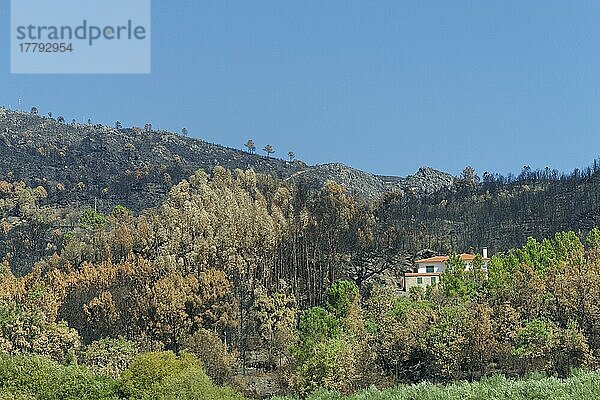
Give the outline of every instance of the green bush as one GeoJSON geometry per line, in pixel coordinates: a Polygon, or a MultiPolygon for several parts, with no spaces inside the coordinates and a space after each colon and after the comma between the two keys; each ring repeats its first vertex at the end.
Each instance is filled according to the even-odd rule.
{"type": "Polygon", "coordinates": [[[122,393],[130,399],[155,399],[166,400],[170,399],[187,400],[200,399],[204,400],[221,399],[242,399],[242,396],[227,388],[222,388],[214,385],[205,373],[200,362],[193,354],[183,352],[178,358],[172,351],[166,352],[152,352],[139,355],[130,367],[121,375],[120,386],[122,393]]]}
{"type": "Polygon", "coordinates": [[[338,280],[331,285],[331,286],[327,291],[327,309],[338,318],[345,318],[353,303],[358,300],[359,296],[358,287],[353,282],[346,280],[338,280]]]}
{"type": "Polygon", "coordinates": [[[106,222],[106,218],[103,214],[90,209],[85,210],[82,216],[79,221],[79,227],[89,230],[94,230],[99,228],[103,226],[106,222]]]}
{"type": "Polygon", "coordinates": [[[118,399],[117,392],[117,384],[113,379],[95,376],[85,368],[76,366],[63,366],[44,357],[31,355],[8,356],[2,355],[0,359],[0,399],[28,399],[53,400],[57,399],[66,400],[118,399]]]}
{"type": "Polygon", "coordinates": [[[154,398],[164,400],[225,400],[229,399],[234,400],[241,400],[244,398],[232,389],[215,386],[204,372],[200,366],[195,366],[186,369],[177,375],[166,376],[160,383],[153,386],[154,392],[150,398],[154,398]]]}

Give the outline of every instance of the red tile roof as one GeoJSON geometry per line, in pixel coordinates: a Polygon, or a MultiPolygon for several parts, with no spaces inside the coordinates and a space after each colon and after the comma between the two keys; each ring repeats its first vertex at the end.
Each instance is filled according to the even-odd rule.
{"type": "MultiPolygon", "coordinates": [[[[430,258],[417,260],[415,263],[435,263],[444,262],[448,261],[449,257],[450,256],[435,256],[430,258]]],[[[460,259],[463,261],[468,262],[473,261],[476,256],[476,255],[472,254],[464,253],[460,255],[460,259]]],[[[490,259],[488,258],[483,258],[484,261],[488,261],[490,259]]]]}

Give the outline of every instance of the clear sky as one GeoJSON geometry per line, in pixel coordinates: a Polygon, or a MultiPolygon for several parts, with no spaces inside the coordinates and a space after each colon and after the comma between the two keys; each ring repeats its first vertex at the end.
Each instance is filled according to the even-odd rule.
{"type": "Polygon", "coordinates": [[[152,75],[9,75],[9,0],[0,0],[0,105],[16,105],[21,96],[24,110],[36,105],[41,112],[111,124],[117,119],[127,126],[152,122],[155,127],[179,132],[184,125],[194,137],[239,148],[251,137],[260,148],[269,142],[281,158],[291,149],[306,163],[340,162],[375,173],[405,175],[426,164],[456,174],[469,163],[478,171],[518,172],[523,164],[569,171],[587,164],[600,155],[600,1],[499,0],[491,1],[316,0],[238,0],[154,0],[152,12],[152,75]]]}

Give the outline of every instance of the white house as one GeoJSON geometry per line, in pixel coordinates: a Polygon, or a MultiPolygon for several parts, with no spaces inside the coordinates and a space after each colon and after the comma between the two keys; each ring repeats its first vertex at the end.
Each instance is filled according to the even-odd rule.
{"type": "MultiPolygon", "coordinates": [[[[408,291],[410,287],[417,286],[425,287],[426,286],[438,283],[440,275],[444,272],[449,256],[436,256],[430,258],[422,259],[415,261],[415,268],[416,272],[409,273],[405,273],[405,290],[408,291]]],[[[471,268],[472,263],[476,256],[473,254],[464,253],[460,255],[460,259],[465,263],[467,271],[471,268]]],[[[489,260],[487,252],[487,248],[484,248],[482,254],[485,269],[489,260]]]]}

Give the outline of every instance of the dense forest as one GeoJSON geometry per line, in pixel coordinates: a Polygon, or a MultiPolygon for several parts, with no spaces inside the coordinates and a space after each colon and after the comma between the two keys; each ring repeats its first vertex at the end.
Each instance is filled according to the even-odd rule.
{"type": "MultiPolygon", "coordinates": [[[[400,229],[407,214],[425,212],[450,220],[454,214],[447,208],[462,197],[474,216],[491,209],[493,201],[474,206],[482,191],[511,194],[506,201],[531,201],[530,210],[538,210],[534,194],[550,184],[545,179],[476,185],[467,173],[455,193],[438,193],[393,214],[393,195],[374,205],[352,197],[339,183],[327,182],[319,191],[248,170],[230,171],[218,166],[210,174],[200,171],[172,187],[162,206],[136,214],[118,204],[107,214],[90,209],[83,212],[44,205],[45,187],[31,188],[21,182],[0,181],[1,251],[5,256],[0,275],[0,353],[0,390],[8,398],[231,398],[292,394],[304,397],[322,389],[348,394],[373,386],[383,388],[420,382],[449,383],[458,380],[474,381],[498,374],[517,379],[535,371],[564,379],[576,368],[596,369],[600,355],[600,279],[600,230],[590,227],[584,232],[548,232],[547,238],[527,238],[512,250],[496,253],[486,267],[478,256],[469,272],[453,251],[465,250],[457,242],[419,246],[435,234],[427,228],[412,236],[400,229]],[[417,247],[449,250],[451,257],[439,284],[423,290],[402,291],[402,271],[411,270],[417,247]],[[83,397],[85,384],[98,390],[83,397]],[[67,384],[37,382],[58,380],[67,384]]],[[[490,214],[484,225],[473,216],[471,230],[456,231],[469,247],[506,233],[493,224],[501,214],[490,214]]],[[[558,186],[595,182],[596,175],[551,180],[558,186]]]]}

